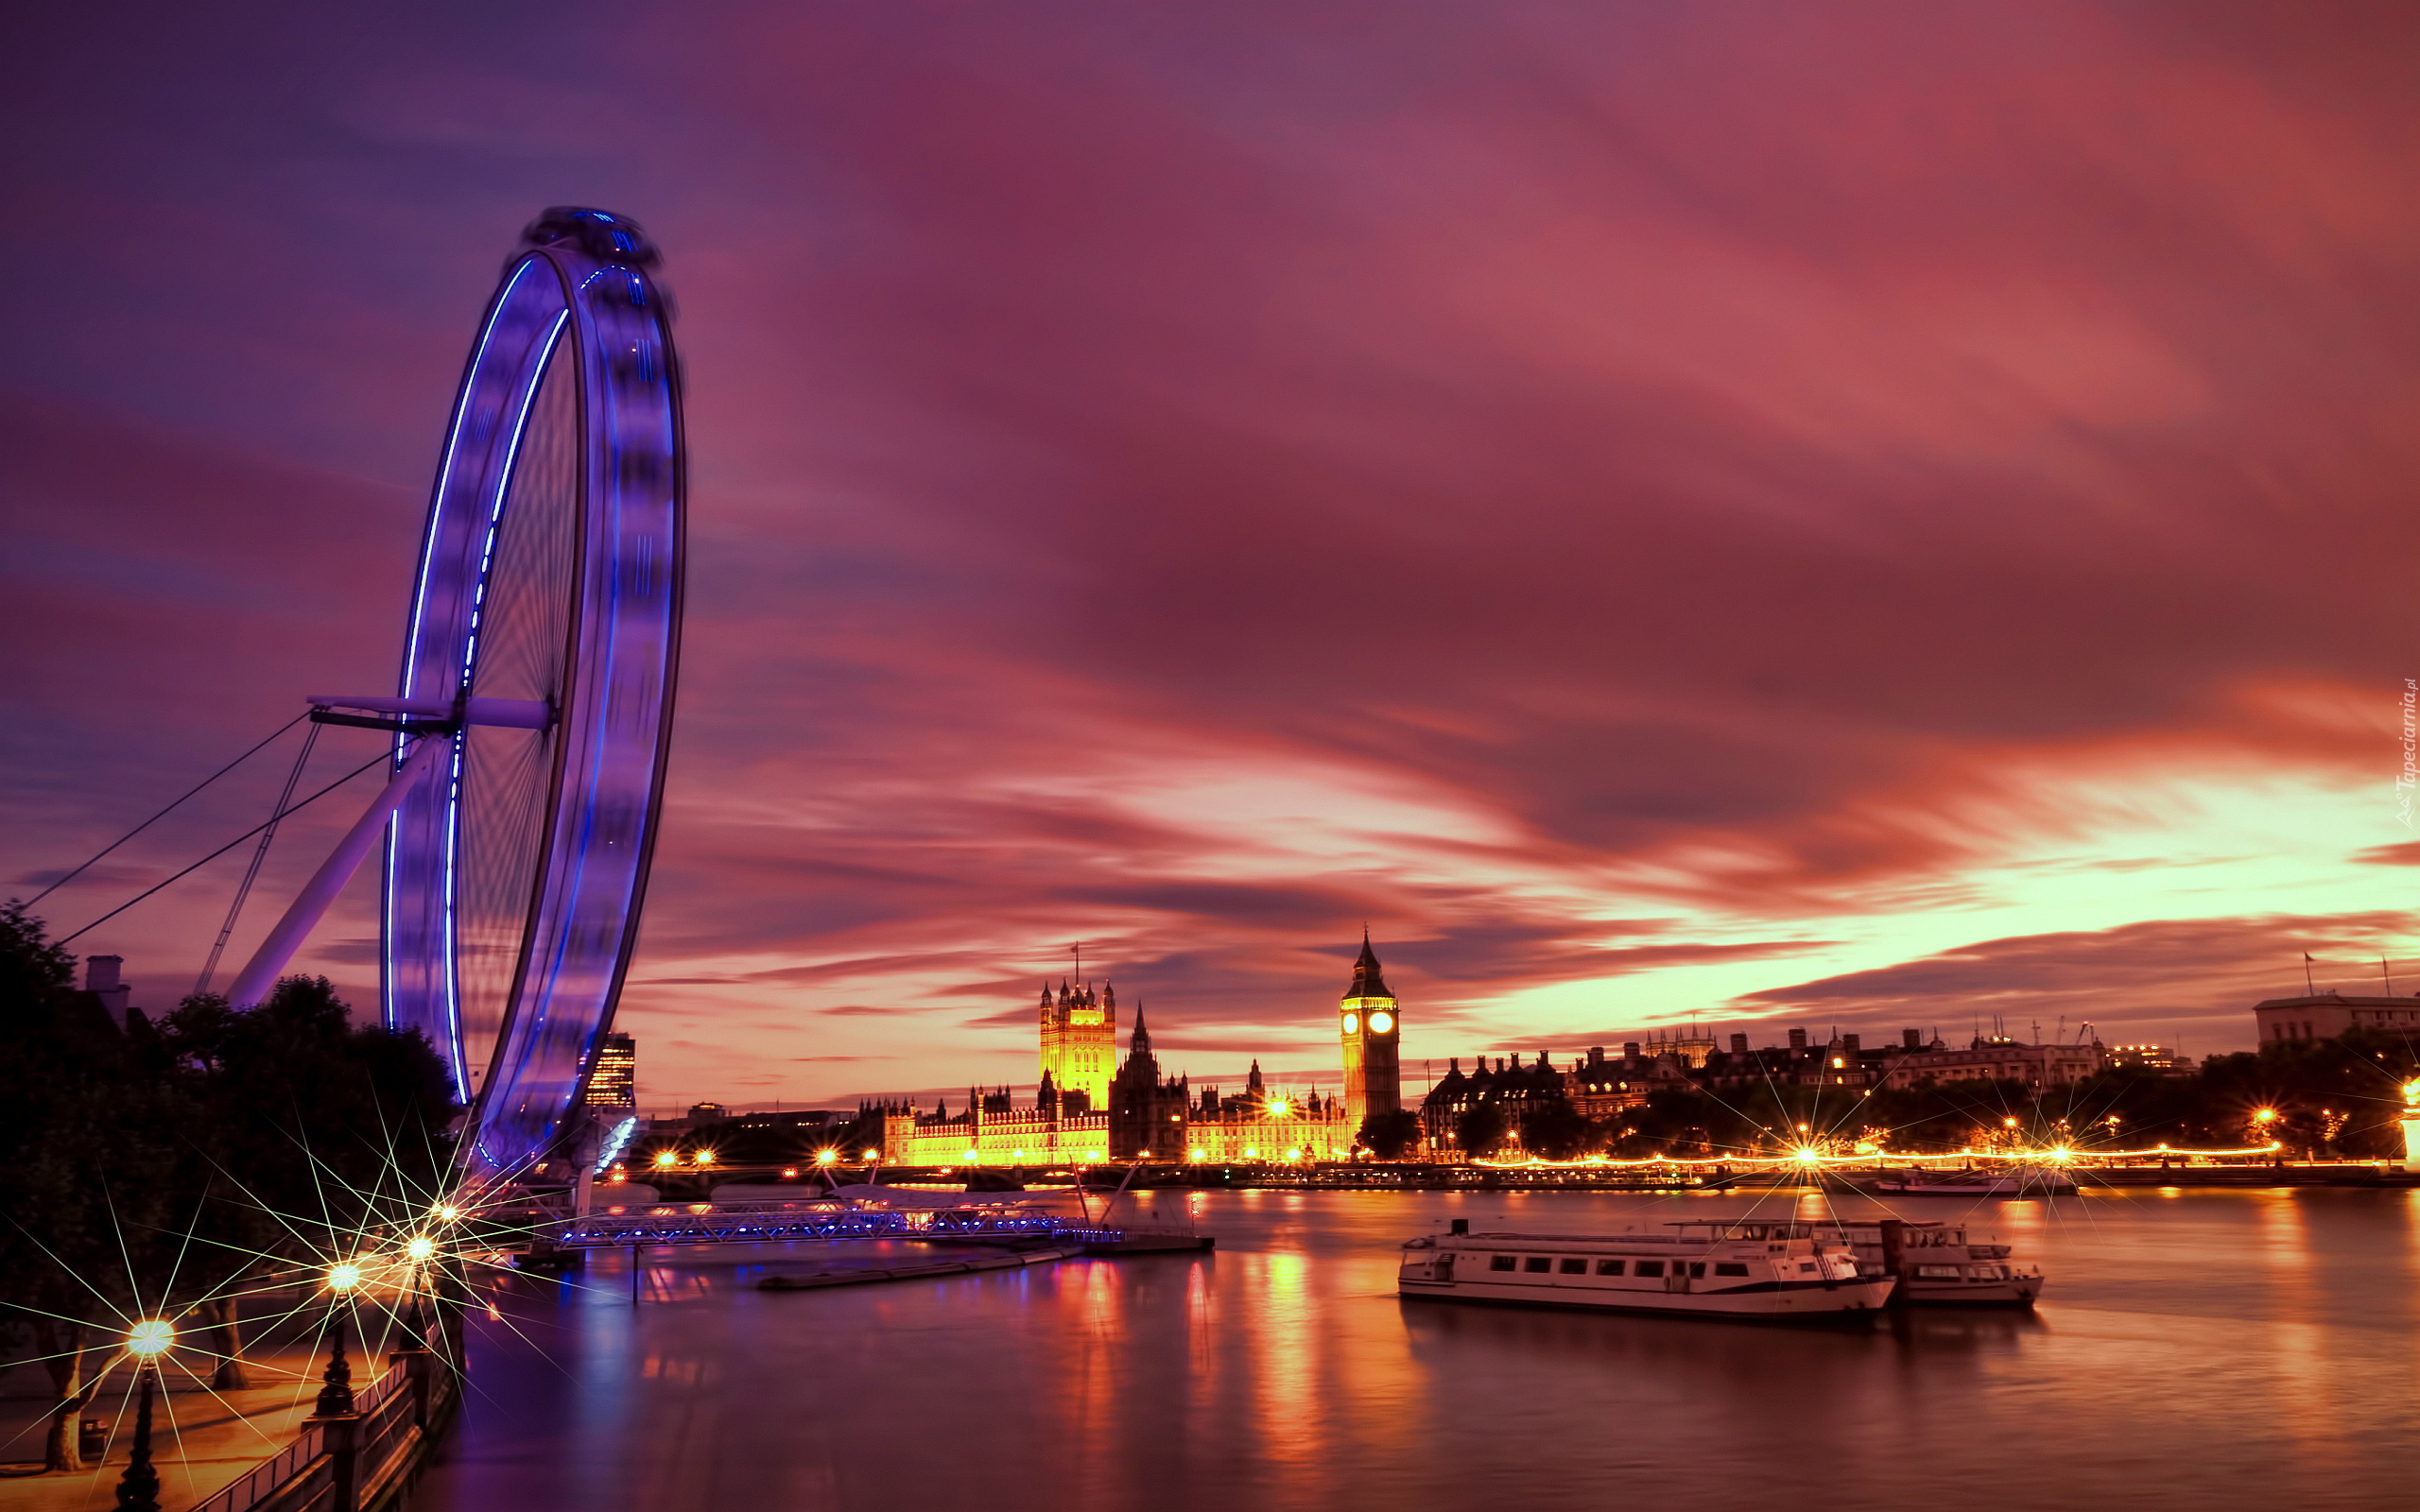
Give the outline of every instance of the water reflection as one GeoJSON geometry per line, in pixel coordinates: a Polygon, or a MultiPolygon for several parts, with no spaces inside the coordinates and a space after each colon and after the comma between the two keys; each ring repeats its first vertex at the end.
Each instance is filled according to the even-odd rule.
{"type": "Polygon", "coordinates": [[[2005,1508],[2385,1505],[2398,1499],[2414,1267],[2420,1265],[2420,1200],[2404,1194],[2291,1192],[2109,1196],[1974,1206],[1935,1213],[2005,1235],[2052,1274],[2041,1314],[1925,1309],[1897,1314],[1868,1333],[1403,1302],[1392,1294],[1396,1245],[1452,1217],[1554,1231],[1600,1231],[1744,1211],[1750,1200],[1535,1194],[1213,1194],[1197,1200],[1219,1251],[792,1295],[755,1291],[764,1270],[826,1263],[785,1247],[648,1252],[646,1300],[631,1306],[627,1255],[604,1255],[570,1284],[512,1280],[475,1343],[474,1393],[444,1463],[415,1497],[420,1512],[880,1506],[977,1501],[1009,1510],[1393,1508],[1407,1504],[1598,1508],[1616,1499],[1727,1509],[1812,1499],[1889,1507],[1962,1503],[2005,1508]]]}

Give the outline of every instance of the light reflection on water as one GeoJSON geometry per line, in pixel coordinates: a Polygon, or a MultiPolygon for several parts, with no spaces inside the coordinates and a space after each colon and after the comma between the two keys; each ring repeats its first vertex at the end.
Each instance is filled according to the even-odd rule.
{"type": "MultiPolygon", "coordinates": [[[[632,1310],[625,1254],[599,1255],[575,1285],[514,1280],[499,1298],[506,1324],[474,1320],[473,1394],[443,1457],[414,1497],[415,1512],[938,1506],[964,1501],[1004,1510],[1476,1507],[1578,1507],[1652,1500],[1713,1509],[1787,1504],[2020,1508],[2398,1507],[2420,1362],[2411,1345],[2420,1252],[2420,1194],[2320,1191],[2196,1192],[1912,1208],[1909,1216],[1969,1217],[2051,1271],[2039,1314],[1923,1309],[1868,1334],[1396,1301],[1395,1246],[1457,1215],[1489,1227],[1584,1233],[1743,1211],[1757,1199],[1523,1194],[1210,1194],[1194,1201],[1215,1255],[1148,1257],[785,1296],[753,1290],[763,1274],[830,1264],[832,1246],[649,1251],[646,1303],[632,1310]]],[[[1762,1199],[1767,1213],[1804,1205],[1788,1195],[1762,1199]]]]}

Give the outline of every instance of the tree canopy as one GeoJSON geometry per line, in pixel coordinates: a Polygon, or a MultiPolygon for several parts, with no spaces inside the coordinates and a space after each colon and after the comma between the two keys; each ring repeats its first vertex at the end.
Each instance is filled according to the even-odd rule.
{"type": "Polygon", "coordinates": [[[119,1027],[94,995],[72,988],[75,957],[46,940],[42,923],[13,902],[0,911],[0,1332],[67,1367],[52,1369],[66,1397],[87,1330],[170,1313],[226,1295],[248,1271],[334,1255],[366,1227],[436,1194],[450,1161],[446,1129],[455,1113],[441,1061],[420,1035],[356,1024],[325,978],[286,977],[259,1006],[238,1012],[216,996],[192,997],[155,1024],[135,1009],[119,1027]]]}

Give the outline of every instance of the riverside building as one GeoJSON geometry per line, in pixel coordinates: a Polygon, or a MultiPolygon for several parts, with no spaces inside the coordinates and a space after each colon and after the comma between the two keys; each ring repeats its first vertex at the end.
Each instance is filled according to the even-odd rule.
{"type": "Polygon", "coordinates": [[[2420,1030],[2420,997],[2352,996],[2330,992],[2262,1001],[2255,1006],[2257,1038],[2261,1043],[2333,1039],[2356,1027],[2391,1029],[2405,1033],[2420,1030]]]}
{"type": "Polygon", "coordinates": [[[635,1052],[633,1037],[625,1033],[607,1033],[600,1037],[583,1097],[585,1107],[608,1111],[630,1112],[635,1110],[635,1052]]]}
{"type": "Polygon", "coordinates": [[[1254,1060],[1240,1092],[1222,1095],[1215,1085],[1195,1090],[1186,1075],[1164,1076],[1139,1001],[1126,1056],[1112,1067],[1103,1046],[1114,1049],[1115,994],[1063,983],[1056,994],[1046,988],[1041,1005],[1040,1080],[1032,1104],[1020,1108],[1008,1089],[970,1090],[966,1102],[954,1113],[944,1100],[927,1111],[911,1103],[870,1105],[860,1111],[881,1116],[887,1160],[918,1167],[1064,1165],[1139,1160],[1212,1164],[1350,1160],[1367,1116],[1400,1108],[1400,1003],[1383,982],[1379,961],[1366,937],[1337,1011],[1346,1052],[1343,1095],[1270,1086],[1254,1060]],[[1086,1084],[1098,1066],[1101,1073],[1098,1094],[1086,1084]]]}

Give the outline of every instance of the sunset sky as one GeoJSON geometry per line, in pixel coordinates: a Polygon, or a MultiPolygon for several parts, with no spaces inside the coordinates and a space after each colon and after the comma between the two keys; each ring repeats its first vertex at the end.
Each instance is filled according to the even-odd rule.
{"type": "MultiPolygon", "coordinates": [[[[1144,1002],[1166,1066],[1231,1081],[1248,1061],[1334,1083],[1333,1006],[1366,920],[1406,1009],[1406,1061],[1610,1044],[1690,1019],[1722,1032],[2078,1029],[2204,1054],[2250,1045],[2253,1001],[2318,986],[2420,991],[2419,837],[2398,801],[2406,679],[2420,676],[2420,15],[2405,5],[1315,4],[50,7],[1,55],[12,343],[0,400],[8,636],[0,886],[26,897],[327,691],[389,691],[432,463],[474,321],[520,228],[545,204],[600,204],[648,228],[678,299],[693,458],[687,649],[655,886],[619,1024],[639,1037],[643,1102],[765,1105],[1033,1078],[1032,999],[1082,939],[1086,972],[1144,1002]]],[[[285,764],[274,756],[38,905],[62,935],[263,818],[285,764]]],[[[243,864],[234,854],[74,943],[122,955],[147,1008],[189,991],[243,864]]],[[[349,817],[332,800],[288,827],[232,948],[231,973],[349,817]]],[[[373,880],[367,872],[299,962],[375,1001],[373,880]]],[[[375,753],[368,731],[329,731],[313,768],[327,779],[375,753]]]]}

